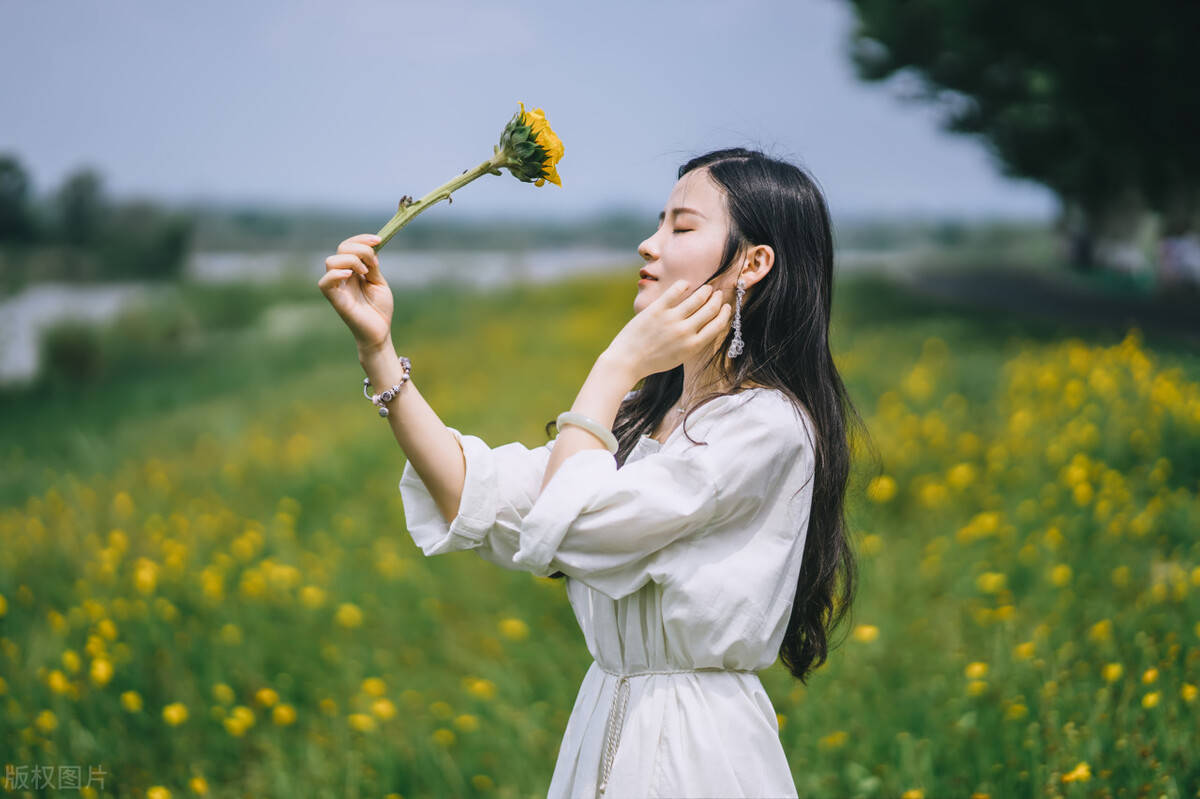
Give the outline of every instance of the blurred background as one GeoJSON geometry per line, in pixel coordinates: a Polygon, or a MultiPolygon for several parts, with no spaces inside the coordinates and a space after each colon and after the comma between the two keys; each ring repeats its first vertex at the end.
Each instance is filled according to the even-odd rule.
{"type": "Polygon", "coordinates": [[[1198,796],[1200,662],[1200,170],[1196,3],[881,3],[864,0],[608,3],[602,8],[448,2],[31,4],[0,0],[0,756],[16,795],[167,796],[544,796],[577,686],[590,660],[559,582],[497,569],[468,553],[425,560],[407,536],[397,488],[404,455],[365,401],[352,337],[316,288],[326,257],[349,235],[380,230],[403,195],[419,196],[486,158],[518,104],[541,109],[565,144],[560,187],[484,176],[406,226],[380,254],[397,302],[392,339],[442,420],[492,443],[544,444],[544,424],[571,402],[595,358],[630,317],[640,256],[683,162],[712,148],[748,146],[808,168],[825,192],[836,228],[834,355],[881,456],[882,471],[860,460],[847,501],[862,583],[845,641],[805,687],[778,664],[763,674],[802,797],[1198,796]]]}

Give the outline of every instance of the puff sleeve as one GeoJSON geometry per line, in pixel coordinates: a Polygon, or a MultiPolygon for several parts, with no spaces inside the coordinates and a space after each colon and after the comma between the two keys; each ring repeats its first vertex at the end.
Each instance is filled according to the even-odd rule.
{"type": "Polygon", "coordinates": [[[458,514],[448,525],[431,494],[410,463],[406,463],[398,486],[404,507],[406,524],[411,537],[426,557],[470,548],[484,559],[510,569],[523,568],[513,562],[515,536],[496,535],[497,529],[518,530],[524,515],[528,513],[540,488],[555,441],[531,450],[517,441],[493,449],[479,437],[448,427],[462,448],[465,461],[465,479],[458,514]]]}
{"type": "Polygon", "coordinates": [[[803,429],[780,404],[728,397],[716,400],[694,413],[687,432],[699,443],[649,454],[617,468],[614,457],[605,450],[584,449],[565,459],[526,515],[519,530],[514,563],[538,575],[561,571],[615,600],[632,593],[650,581],[661,582],[670,575],[676,544],[712,534],[733,525],[749,525],[767,503],[778,501],[782,482],[809,443],[803,429]]]}
{"type": "MultiPolygon", "coordinates": [[[[484,559],[509,569],[518,570],[524,567],[513,562],[523,517],[530,511],[538,494],[555,441],[551,440],[541,447],[529,449],[517,441],[491,449],[480,437],[463,433],[453,427],[446,427],[459,443],[465,459],[465,480],[457,516],[447,524],[428,489],[410,463],[406,463],[398,486],[404,508],[408,532],[415,543],[427,557],[453,551],[473,549],[484,559]]],[[[635,389],[626,394],[625,401],[638,393],[635,389]]]]}
{"type": "Polygon", "coordinates": [[[474,436],[462,436],[468,476],[458,517],[447,526],[427,494],[414,490],[419,481],[406,469],[402,487],[411,535],[427,555],[456,549],[477,548],[481,556],[507,568],[522,569],[544,577],[558,570],[615,600],[631,594],[652,580],[661,582],[670,573],[672,544],[712,533],[730,524],[749,524],[766,503],[776,501],[788,466],[810,446],[803,428],[780,404],[733,395],[715,400],[693,413],[686,432],[699,443],[643,455],[618,468],[615,457],[605,449],[583,449],[563,461],[544,490],[538,493],[554,441],[533,452],[516,443],[490,450],[474,436]]]}

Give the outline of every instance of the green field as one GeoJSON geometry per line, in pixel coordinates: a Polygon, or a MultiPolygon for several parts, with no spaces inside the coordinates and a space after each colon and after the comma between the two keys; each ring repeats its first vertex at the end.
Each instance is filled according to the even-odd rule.
{"type": "MultiPolygon", "coordinates": [[[[363,398],[353,340],[313,283],[263,289],[187,288],[172,305],[129,315],[102,336],[65,330],[52,344],[55,366],[42,389],[0,399],[0,760],[16,766],[103,769],[103,789],[60,792],[95,796],[344,797],[544,797],[569,710],[590,660],[559,581],[500,569],[467,552],[425,559],[407,536],[397,484],[405,461],[386,424],[363,398]]],[[[1200,356],[1132,329],[1107,333],[1022,321],[1011,314],[955,311],[912,297],[876,278],[840,282],[832,338],[839,366],[881,458],[861,461],[852,481],[849,514],[861,567],[858,600],[828,662],[802,687],[778,662],[761,676],[780,716],[783,741],[802,797],[1196,797],[1200,792],[1200,356]]],[[[393,338],[422,392],[446,423],[492,443],[544,444],[544,425],[570,404],[598,354],[628,319],[635,289],[624,274],[481,294],[437,286],[398,296],[393,338]]]]}

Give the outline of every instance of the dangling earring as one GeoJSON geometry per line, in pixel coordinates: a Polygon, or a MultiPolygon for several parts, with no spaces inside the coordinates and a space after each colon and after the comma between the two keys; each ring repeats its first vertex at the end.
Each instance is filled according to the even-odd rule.
{"type": "Polygon", "coordinates": [[[728,350],[728,358],[737,358],[743,351],[743,341],[741,337],[741,325],[740,312],[745,291],[744,279],[739,278],[737,282],[735,308],[735,314],[733,322],[734,337],[728,350]]]}

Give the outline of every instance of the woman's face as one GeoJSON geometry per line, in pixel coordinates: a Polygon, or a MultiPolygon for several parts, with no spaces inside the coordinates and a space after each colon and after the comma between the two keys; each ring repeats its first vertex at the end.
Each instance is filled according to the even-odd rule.
{"type": "MultiPolygon", "coordinates": [[[[701,168],[686,174],[676,183],[660,216],[658,230],[639,245],[638,252],[646,262],[641,271],[656,279],[639,281],[634,306],[635,313],[639,313],[678,280],[687,280],[688,287],[685,296],[705,282],[719,266],[729,231],[729,222],[722,193],[710,178],[707,169],[701,168]]],[[[723,296],[728,303],[738,270],[731,271],[713,282],[714,287],[725,289],[723,296]]]]}

